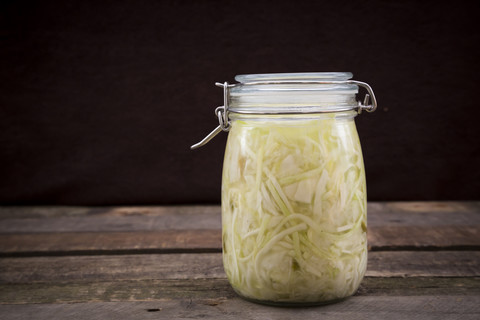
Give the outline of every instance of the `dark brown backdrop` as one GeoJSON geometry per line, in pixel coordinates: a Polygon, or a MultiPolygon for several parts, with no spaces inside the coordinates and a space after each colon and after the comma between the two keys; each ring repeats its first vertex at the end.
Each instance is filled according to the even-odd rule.
{"type": "Polygon", "coordinates": [[[352,71],[356,79],[371,83],[381,104],[377,113],[360,115],[357,122],[364,150],[370,200],[480,200],[480,156],[478,118],[479,33],[477,20],[479,12],[472,1],[237,1],[219,1],[2,1],[0,11],[0,203],[5,204],[86,204],[93,205],[128,204],[219,203],[222,159],[226,135],[217,138],[204,148],[193,152],[188,148],[217,125],[212,110],[222,103],[222,92],[212,84],[216,81],[233,81],[233,75],[247,73],[317,71],[352,71]]]}

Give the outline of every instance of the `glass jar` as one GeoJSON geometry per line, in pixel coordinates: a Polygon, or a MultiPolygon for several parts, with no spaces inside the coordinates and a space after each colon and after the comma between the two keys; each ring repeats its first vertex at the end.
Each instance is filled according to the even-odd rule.
{"type": "Polygon", "coordinates": [[[367,262],[366,182],[361,147],[353,118],[362,110],[373,111],[376,107],[376,101],[370,87],[366,83],[350,80],[351,73],[302,73],[298,74],[272,74],[242,75],[235,78],[239,83],[234,85],[224,84],[225,104],[216,110],[222,130],[229,132],[224,161],[222,184],[222,236],[224,269],[233,288],[240,296],[255,302],[277,305],[299,306],[331,303],[352,295],[356,292],[365,273],[367,262]],[[374,102],[368,106],[368,96],[363,105],[355,100],[359,85],[366,87],[374,102]]]}

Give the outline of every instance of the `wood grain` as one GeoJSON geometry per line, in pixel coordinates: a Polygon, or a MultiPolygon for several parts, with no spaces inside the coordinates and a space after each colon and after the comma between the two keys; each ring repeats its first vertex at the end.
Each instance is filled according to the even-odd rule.
{"type": "Polygon", "coordinates": [[[220,214],[220,205],[176,205],[174,206],[4,206],[0,207],[0,219],[21,218],[19,219],[34,218],[72,217],[99,216],[114,216],[118,217],[127,216],[159,216],[184,215],[220,214]]]}
{"type": "MultiPolygon", "coordinates": [[[[451,294],[445,293],[445,288],[437,290],[431,288],[421,289],[422,283],[416,283],[418,295],[385,295],[379,288],[375,294],[354,296],[340,303],[310,308],[278,308],[250,303],[234,295],[232,291],[218,283],[209,281],[203,285],[211,290],[189,291],[189,285],[171,286],[164,292],[158,289],[166,287],[164,284],[152,283],[156,287],[144,287],[146,283],[131,283],[121,289],[117,288],[124,283],[114,283],[117,287],[111,288],[103,283],[98,287],[87,287],[75,288],[79,293],[83,292],[85,297],[100,298],[86,303],[77,298],[67,302],[72,289],[66,290],[57,287],[55,293],[60,299],[47,304],[25,304],[21,301],[16,300],[7,305],[0,305],[0,318],[5,319],[55,319],[59,317],[79,319],[159,319],[180,319],[193,318],[222,319],[370,319],[478,319],[480,308],[478,290],[473,289],[473,294],[468,293],[468,288],[457,295],[454,288],[451,294]]],[[[464,286],[463,279],[453,279],[448,285],[457,288],[464,286]]],[[[25,290],[19,289],[18,296],[25,297],[25,290]]],[[[38,292],[33,290],[30,295],[36,297],[38,292]]],[[[389,283],[389,287],[397,285],[395,283],[389,283]]],[[[370,285],[366,281],[365,286],[370,285]]]]}
{"type": "MultiPolygon", "coordinates": [[[[11,233],[68,232],[99,232],[143,231],[197,229],[221,229],[220,206],[145,206],[143,207],[0,207],[0,234],[11,233]]],[[[368,223],[370,227],[383,226],[469,226],[480,225],[480,202],[370,202],[368,206],[368,223]]]]}
{"type": "MultiPolygon", "coordinates": [[[[0,207],[0,255],[7,256],[96,254],[179,252],[188,252],[194,250],[200,252],[221,250],[221,226],[219,206],[178,206],[156,207],[0,207]]],[[[372,250],[404,250],[408,249],[427,250],[451,250],[466,249],[471,250],[480,248],[480,202],[414,202],[380,203],[369,203],[369,245],[372,250]]]]}
{"type": "MultiPolygon", "coordinates": [[[[225,278],[221,254],[215,253],[191,254],[158,254],[136,255],[100,256],[33,257],[27,258],[4,258],[0,260],[0,283],[63,282],[72,281],[78,282],[85,281],[137,280],[156,279],[188,279],[225,278]]],[[[392,252],[370,252],[366,275],[372,277],[453,277],[480,276],[480,252],[454,251],[445,252],[405,251],[396,251],[392,252]]]]}
{"type": "MultiPolygon", "coordinates": [[[[166,299],[230,299],[238,297],[226,279],[214,279],[148,280],[83,281],[79,282],[0,284],[0,304],[58,303],[73,303],[101,301],[105,302],[122,301],[152,301],[166,299]]],[[[355,296],[390,296],[394,297],[405,296],[419,297],[424,295],[445,296],[471,296],[480,295],[480,279],[459,277],[449,278],[433,278],[429,277],[411,278],[376,278],[366,277],[355,296]]]]}
{"type": "Polygon", "coordinates": [[[431,250],[436,249],[468,249],[472,250],[476,249],[480,249],[480,225],[474,226],[420,226],[412,225],[410,226],[386,226],[368,227],[368,239],[369,247],[373,250],[418,250],[427,249],[431,250]]]}
{"type": "MultiPolygon", "coordinates": [[[[172,230],[133,232],[75,232],[16,234],[0,234],[0,256],[74,255],[115,254],[190,252],[221,252],[221,230],[188,229],[186,230],[172,230]]],[[[368,239],[369,249],[374,251],[387,250],[470,250],[480,249],[480,225],[478,226],[446,226],[424,227],[415,226],[405,227],[392,226],[376,227],[368,227],[368,239]]]]}
{"type": "Polygon", "coordinates": [[[0,207],[0,319],[52,319],[56,318],[95,319],[163,319],[205,318],[214,319],[360,319],[480,319],[480,202],[400,202],[395,203],[369,203],[368,234],[370,248],[367,273],[356,295],[341,303],[317,308],[292,309],[263,306],[244,301],[235,294],[226,279],[221,258],[221,226],[219,206],[123,207],[0,207]]]}
{"type": "Polygon", "coordinates": [[[141,207],[49,207],[38,208],[32,207],[8,207],[0,208],[0,233],[67,232],[95,232],[102,231],[106,232],[131,231],[145,231],[199,229],[221,229],[220,206],[186,206],[152,207],[141,207]]]}
{"type": "Polygon", "coordinates": [[[167,252],[190,252],[194,249],[196,252],[221,251],[221,230],[164,230],[153,232],[109,232],[105,233],[97,232],[61,233],[17,234],[0,235],[0,255],[9,256],[65,255],[92,254],[144,253],[167,252]]]}

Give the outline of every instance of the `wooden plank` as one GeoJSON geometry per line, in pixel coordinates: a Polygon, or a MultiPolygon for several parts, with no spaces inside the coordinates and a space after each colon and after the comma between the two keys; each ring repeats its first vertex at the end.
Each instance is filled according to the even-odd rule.
{"type": "Polygon", "coordinates": [[[433,276],[442,277],[465,276],[480,276],[480,251],[382,251],[377,252],[369,252],[368,257],[367,276],[386,277],[426,277],[433,276]]]}
{"type": "MultiPolygon", "coordinates": [[[[95,216],[160,216],[209,214],[220,215],[220,205],[179,205],[177,206],[121,206],[117,207],[113,206],[92,207],[78,206],[4,206],[0,207],[0,220],[15,218],[39,218],[95,216]]],[[[368,201],[368,213],[375,215],[380,213],[394,216],[401,219],[412,215],[417,216],[420,214],[440,214],[451,213],[462,216],[466,213],[467,215],[476,214],[480,214],[480,201],[402,201],[380,202],[368,201]]],[[[452,216],[446,215],[446,219],[452,216]]]]}
{"type": "Polygon", "coordinates": [[[422,202],[413,202],[405,201],[403,202],[369,202],[367,211],[368,219],[368,224],[370,227],[383,226],[467,226],[480,225],[480,201],[474,201],[452,202],[453,201],[437,202],[426,201],[422,202]]]}
{"type": "Polygon", "coordinates": [[[17,255],[23,256],[34,255],[53,255],[98,254],[172,252],[189,252],[196,248],[198,252],[221,251],[221,230],[164,230],[155,232],[122,232],[100,233],[89,232],[81,233],[57,233],[23,234],[0,235],[0,252],[2,256],[17,255]]]}
{"type": "Polygon", "coordinates": [[[221,221],[220,214],[216,215],[210,214],[201,214],[195,215],[175,215],[157,216],[153,215],[137,216],[95,216],[69,217],[6,219],[1,221],[0,228],[0,234],[40,233],[69,232],[127,232],[140,231],[187,230],[210,229],[221,229],[221,221]]]}
{"type": "Polygon", "coordinates": [[[41,208],[39,212],[35,211],[35,207],[19,209],[13,208],[3,214],[0,225],[0,233],[6,234],[13,233],[67,232],[93,232],[143,231],[198,229],[221,229],[221,215],[219,206],[183,206],[181,207],[147,207],[89,208],[84,208],[68,207],[63,210],[72,210],[72,212],[65,211],[63,216],[55,206],[50,214],[48,208],[41,208]],[[19,215],[15,216],[15,210],[19,210],[19,215]]]}
{"type": "MultiPolygon", "coordinates": [[[[0,283],[14,283],[92,281],[164,279],[186,279],[225,278],[221,254],[217,253],[205,253],[203,254],[158,254],[136,255],[100,256],[35,257],[23,258],[4,258],[0,260],[0,283]]],[[[445,252],[427,252],[396,251],[392,252],[370,252],[366,275],[372,277],[453,277],[480,276],[480,252],[453,251],[445,252]]]]}
{"type": "Polygon", "coordinates": [[[90,207],[82,206],[4,206],[0,207],[0,220],[13,219],[44,218],[67,217],[79,217],[108,216],[122,217],[131,216],[157,216],[155,217],[181,215],[179,216],[191,215],[195,216],[200,215],[220,215],[220,205],[179,205],[177,206],[94,206],[90,207]]]}
{"type": "Polygon", "coordinates": [[[221,254],[206,253],[204,254],[158,254],[136,255],[101,256],[36,257],[30,258],[4,258],[0,260],[0,282],[5,283],[56,282],[75,281],[95,281],[145,279],[189,279],[212,278],[226,278],[223,268],[221,254]]]}
{"type": "MultiPolygon", "coordinates": [[[[52,232],[95,232],[150,231],[178,229],[221,229],[220,206],[164,206],[154,207],[146,206],[144,207],[0,207],[0,234],[52,232]]],[[[480,225],[480,202],[389,202],[383,203],[373,202],[368,204],[368,223],[370,227],[383,226],[470,226],[480,225]]]]}
{"type": "MultiPolygon", "coordinates": [[[[0,234],[0,256],[25,256],[58,255],[99,254],[138,253],[185,252],[220,252],[222,247],[221,240],[221,230],[188,229],[186,230],[171,230],[132,232],[85,232],[71,233],[67,232],[57,233],[9,234],[0,234]]],[[[374,251],[383,250],[439,250],[480,249],[480,225],[478,226],[447,226],[425,227],[417,226],[403,227],[397,226],[369,227],[368,232],[369,249],[374,251]]]]}
{"type": "Polygon", "coordinates": [[[367,208],[371,211],[380,211],[386,213],[392,213],[397,212],[406,213],[410,212],[423,213],[434,213],[449,212],[454,213],[465,212],[480,213],[480,201],[388,201],[386,202],[369,202],[369,207],[367,208]]]}
{"type": "MultiPolygon", "coordinates": [[[[178,319],[195,318],[218,319],[344,319],[380,319],[384,320],[397,319],[478,319],[480,312],[480,297],[473,295],[462,295],[384,296],[386,295],[354,296],[339,303],[309,308],[281,308],[262,305],[249,302],[237,297],[225,298],[227,297],[209,298],[197,297],[196,291],[191,297],[159,299],[147,299],[150,301],[115,301],[105,302],[97,301],[86,303],[67,303],[7,305],[0,305],[0,318],[5,319],[89,319],[178,319]]],[[[209,290],[215,294],[215,290],[209,290]]]]}
{"type": "MultiPolygon", "coordinates": [[[[148,301],[166,299],[230,299],[238,297],[226,279],[184,279],[180,280],[133,280],[92,282],[46,283],[0,284],[0,304],[58,303],[77,303],[93,301],[111,302],[116,301],[148,301]]],[[[370,278],[365,278],[355,296],[420,296],[431,295],[440,296],[444,295],[455,296],[480,296],[480,278],[474,278],[389,278],[370,278]]]]}
{"type": "Polygon", "coordinates": [[[47,207],[38,213],[31,207],[31,212],[25,214],[24,209],[20,209],[18,218],[14,215],[15,209],[8,211],[0,221],[0,233],[27,233],[50,232],[82,232],[143,231],[199,229],[222,229],[220,207],[202,206],[192,206],[190,207],[142,207],[134,208],[122,207],[106,209],[102,208],[91,208],[89,212],[86,208],[64,208],[68,210],[72,209],[72,214],[66,210],[65,215],[60,215],[57,208],[52,208],[53,212],[49,214],[47,207]]]}
{"type": "Polygon", "coordinates": [[[462,278],[464,277],[385,277],[364,277],[356,296],[375,296],[380,295],[399,296],[446,295],[480,295],[480,278],[476,277],[462,278]]]}
{"type": "Polygon", "coordinates": [[[394,226],[368,227],[368,239],[369,247],[373,250],[402,250],[411,249],[415,250],[422,249],[480,249],[480,225],[476,226],[394,226]]]}

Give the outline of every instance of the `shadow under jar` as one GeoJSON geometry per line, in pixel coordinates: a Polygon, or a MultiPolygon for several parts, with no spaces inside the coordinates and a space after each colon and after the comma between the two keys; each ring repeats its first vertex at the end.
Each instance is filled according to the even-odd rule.
{"type": "Polygon", "coordinates": [[[262,74],[237,76],[238,85],[225,85],[225,118],[229,133],[225,154],[222,181],[222,223],[223,265],[229,281],[236,292],[247,300],[266,304],[288,306],[305,306],[332,303],[353,295],[364,277],[367,261],[366,181],[361,147],[353,118],[363,109],[373,111],[377,104],[370,87],[366,83],[350,80],[351,73],[302,73],[298,74],[262,74]],[[366,86],[373,99],[373,105],[359,104],[355,98],[359,85],[366,86]]]}

